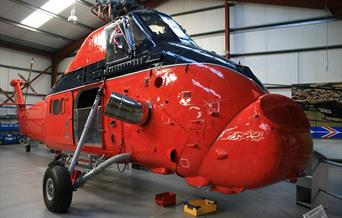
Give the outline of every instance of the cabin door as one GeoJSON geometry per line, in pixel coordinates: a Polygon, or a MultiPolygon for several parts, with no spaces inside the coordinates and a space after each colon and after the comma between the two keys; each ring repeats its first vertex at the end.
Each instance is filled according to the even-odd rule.
{"type": "MultiPolygon", "coordinates": [[[[76,90],[73,95],[75,100],[74,103],[74,111],[73,109],[74,117],[73,123],[74,125],[74,133],[75,143],[77,144],[81,136],[83,130],[85,126],[86,121],[90,112],[96,96],[97,92],[99,88],[97,86],[92,88],[84,89],[80,90],[76,90]]],[[[86,137],[85,146],[92,147],[102,148],[102,134],[103,130],[102,123],[102,101],[101,101],[98,108],[96,116],[86,137]]]]}
{"type": "Polygon", "coordinates": [[[71,92],[65,92],[51,96],[49,103],[49,110],[46,117],[45,136],[47,140],[48,144],[65,145],[73,145],[72,122],[72,109],[73,105],[72,104],[73,100],[72,97],[71,92]]]}

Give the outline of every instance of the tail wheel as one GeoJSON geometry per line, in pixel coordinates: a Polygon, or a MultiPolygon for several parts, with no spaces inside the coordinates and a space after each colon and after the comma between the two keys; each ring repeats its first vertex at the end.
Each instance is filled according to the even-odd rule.
{"type": "Polygon", "coordinates": [[[43,195],[45,204],[48,209],[53,212],[62,213],[66,212],[70,206],[72,200],[73,190],[70,175],[66,167],[56,166],[47,168],[44,176],[43,185],[43,195]]]}
{"type": "Polygon", "coordinates": [[[19,144],[23,145],[24,143],[25,145],[25,141],[26,142],[24,138],[20,138],[19,140],[19,144]]]}

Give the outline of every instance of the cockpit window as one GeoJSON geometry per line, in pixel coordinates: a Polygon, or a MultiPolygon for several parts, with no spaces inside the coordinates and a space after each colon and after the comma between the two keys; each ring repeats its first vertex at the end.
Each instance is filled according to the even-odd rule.
{"type": "Polygon", "coordinates": [[[142,50],[147,49],[152,46],[153,46],[152,42],[148,39],[147,33],[139,26],[133,18],[129,18],[128,21],[130,29],[133,39],[136,49],[140,49],[142,50]]]}
{"type": "Polygon", "coordinates": [[[172,30],[180,39],[184,41],[184,40],[193,42],[189,37],[183,30],[174,20],[169,17],[162,15],[160,15],[160,16],[167,25],[168,23],[168,25],[172,30]]]}
{"type": "Polygon", "coordinates": [[[192,45],[193,46],[198,46],[192,40],[175,21],[168,17],[167,16],[155,13],[148,13],[144,14],[140,14],[140,18],[148,28],[151,32],[154,37],[158,40],[164,40],[174,42],[181,42],[192,45]]]}
{"type": "Polygon", "coordinates": [[[173,33],[171,29],[163,22],[159,15],[154,13],[153,14],[148,13],[150,14],[141,14],[141,16],[140,16],[143,21],[150,30],[152,33],[154,37],[160,40],[169,40],[174,41],[178,40],[177,36],[173,33]]]}
{"type": "Polygon", "coordinates": [[[113,62],[117,62],[129,58],[130,52],[130,50],[122,25],[115,23],[107,28],[106,31],[106,36],[107,44],[106,42],[107,48],[107,61],[108,63],[113,62]]]}

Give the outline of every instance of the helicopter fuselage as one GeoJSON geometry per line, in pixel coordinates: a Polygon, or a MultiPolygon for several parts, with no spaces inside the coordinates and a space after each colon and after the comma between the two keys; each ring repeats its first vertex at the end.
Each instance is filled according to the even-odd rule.
{"type": "MultiPolygon", "coordinates": [[[[175,173],[185,178],[188,184],[199,187],[204,186],[211,186],[212,190],[225,193],[238,193],[244,190],[265,186],[286,179],[295,179],[303,170],[311,155],[312,147],[309,124],[303,111],[295,102],[284,96],[268,93],[261,83],[247,67],[236,64],[217,55],[190,44],[164,40],[146,47],[135,45],[124,58],[117,61],[108,60],[108,39],[105,35],[111,25],[107,25],[90,34],[85,41],[63,76],[49,94],[41,101],[27,109],[23,105],[19,111],[19,119],[21,131],[32,138],[44,142],[49,148],[59,151],[74,151],[98,89],[102,87],[104,91],[96,118],[82,152],[110,157],[122,153],[130,153],[132,162],[136,162],[153,172],[162,174],[175,173]],[[148,104],[148,119],[142,123],[130,123],[118,118],[107,116],[105,112],[113,93],[117,93],[130,99],[148,104]]],[[[131,110],[129,102],[122,102],[122,107],[126,107],[126,112],[131,110]]],[[[20,81],[13,81],[14,87],[18,82],[20,87],[20,81]]]]}

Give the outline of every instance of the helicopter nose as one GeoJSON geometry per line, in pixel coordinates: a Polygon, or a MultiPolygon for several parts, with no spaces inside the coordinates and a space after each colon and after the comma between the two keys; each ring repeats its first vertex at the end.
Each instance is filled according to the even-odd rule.
{"type": "Polygon", "coordinates": [[[205,176],[212,185],[212,190],[225,193],[237,193],[247,189],[261,187],[267,185],[286,179],[295,179],[304,169],[310,157],[312,150],[312,141],[310,133],[310,127],[306,116],[300,106],[292,100],[284,96],[273,94],[265,94],[242,111],[227,125],[209,151],[204,161],[200,170],[200,174],[205,176]]]}

